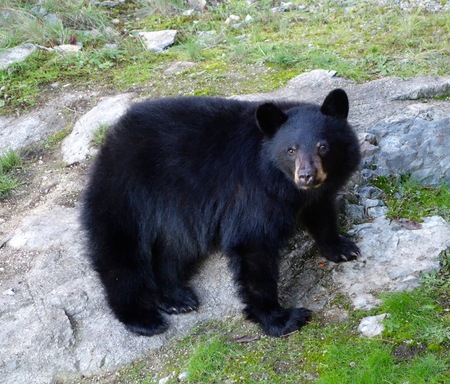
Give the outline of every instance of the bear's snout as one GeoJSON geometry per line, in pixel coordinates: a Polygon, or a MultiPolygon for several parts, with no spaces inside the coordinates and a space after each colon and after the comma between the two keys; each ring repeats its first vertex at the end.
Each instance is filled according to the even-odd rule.
{"type": "Polygon", "coordinates": [[[294,180],[296,185],[301,189],[318,188],[324,182],[326,178],[326,174],[323,169],[320,159],[310,159],[306,162],[304,158],[298,157],[295,162],[295,167],[294,180]]]}
{"type": "Polygon", "coordinates": [[[297,173],[298,182],[296,183],[300,186],[310,187],[314,185],[315,179],[316,179],[317,171],[314,167],[308,167],[301,170],[297,173]]]}

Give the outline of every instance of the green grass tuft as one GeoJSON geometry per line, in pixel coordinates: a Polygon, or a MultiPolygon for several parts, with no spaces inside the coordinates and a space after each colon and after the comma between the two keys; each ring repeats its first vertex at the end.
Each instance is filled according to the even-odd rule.
{"type": "Polygon", "coordinates": [[[421,222],[423,217],[434,215],[441,215],[445,220],[450,221],[450,188],[446,184],[436,187],[423,186],[406,176],[400,177],[378,177],[372,181],[373,185],[383,190],[386,194],[384,199],[389,210],[387,216],[393,219],[405,218],[421,222]]]}
{"type": "Polygon", "coordinates": [[[20,181],[15,177],[11,173],[17,168],[21,166],[21,159],[19,155],[16,151],[10,150],[0,157],[0,198],[6,197],[15,189],[20,185],[20,181]]]}
{"type": "Polygon", "coordinates": [[[94,132],[94,136],[93,140],[95,144],[95,145],[100,146],[105,140],[108,129],[110,128],[108,124],[100,124],[100,125],[96,131],[94,132]]]}

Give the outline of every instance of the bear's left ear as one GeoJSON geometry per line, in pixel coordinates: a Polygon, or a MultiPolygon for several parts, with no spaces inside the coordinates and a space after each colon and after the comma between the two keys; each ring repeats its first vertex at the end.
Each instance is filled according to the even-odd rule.
{"type": "Polygon", "coordinates": [[[326,115],[334,117],[343,119],[347,119],[349,110],[349,103],[347,95],[345,91],[341,89],[335,89],[328,94],[325,99],[321,107],[321,112],[326,115]]]}
{"type": "Polygon", "coordinates": [[[269,136],[273,136],[277,131],[280,127],[280,126],[286,122],[288,118],[286,114],[278,107],[272,103],[265,103],[257,107],[256,116],[257,124],[261,131],[262,131],[269,136]]]}

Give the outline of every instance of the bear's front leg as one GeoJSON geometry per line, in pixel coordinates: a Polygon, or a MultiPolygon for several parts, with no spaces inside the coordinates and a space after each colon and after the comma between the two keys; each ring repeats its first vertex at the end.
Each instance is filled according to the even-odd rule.
{"type": "Polygon", "coordinates": [[[317,245],[322,256],[331,261],[336,262],[341,262],[353,260],[360,256],[360,251],[357,245],[351,240],[339,235],[338,224],[338,216],[335,199],[335,195],[327,196],[317,200],[305,207],[301,213],[301,218],[302,222],[313,237],[317,245]]]}
{"type": "Polygon", "coordinates": [[[232,252],[226,252],[230,257],[231,265],[235,279],[238,285],[240,295],[245,305],[244,313],[247,319],[259,324],[264,332],[269,335],[277,337],[291,333],[296,331],[307,323],[311,317],[311,311],[305,308],[291,308],[287,309],[280,306],[278,299],[278,252],[265,249],[251,251],[242,247],[235,247],[232,252]]]}

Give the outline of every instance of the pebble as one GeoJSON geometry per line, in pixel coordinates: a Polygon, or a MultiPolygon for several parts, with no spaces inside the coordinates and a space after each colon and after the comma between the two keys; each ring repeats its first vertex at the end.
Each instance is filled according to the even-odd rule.
{"type": "Polygon", "coordinates": [[[181,372],[178,376],[178,380],[180,381],[184,381],[187,380],[189,376],[189,372],[185,371],[181,372]]]}
{"type": "Polygon", "coordinates": [[[3,295],[12,296],[16,295],[15,294],[14,290],[12,289],[14,288],[11,288],[3,292],[3,295]]]}
{"type": "Polygon", "coordinates": [[[367,337],[374,337],[380,335],[384,331],[385,327],[381,322],[389,315],[387,314],[382,314],[375,316],[369,316],[362,319],[358,327],[358,331],[360,332],[362,336],[367,337]]]}

